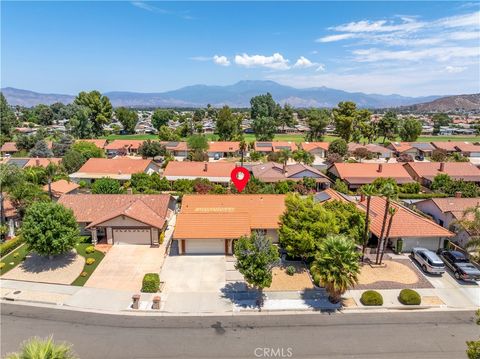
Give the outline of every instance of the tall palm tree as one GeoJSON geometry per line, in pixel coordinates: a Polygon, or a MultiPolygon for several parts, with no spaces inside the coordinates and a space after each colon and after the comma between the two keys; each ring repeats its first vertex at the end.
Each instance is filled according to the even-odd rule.
{"type": "Polygon", "coordinates": [[[76,359],[77,357],[72,350],[70,345],[66,343],[54,343],[52,337],[44,339],[34,337],[22,343],[19,353],[12,353],[7,355],[5,359],[35,359],[39,358],[46,359],[76,359]]]}
{"type": "Polygon", "coordinates": [[[292,155],[291,151],[287,149],[284,149],[279,152],[278,160],[282,163],[283,167],[283,173],[287,172],[286,171],[286,166],[288,162],[288,161],[292,156],[292,155]]]}
{"type": "Polygon", "coordinates": [[[456,221],[457,227],[457,232],[463,230],[467,231],[470,237],[470,238],[466,245],[467,249],[477,252],[477,255],[480,259],[480,204],[478,204],[474,207],[472,207],[465,210],[461,219],[456,221]]]}
{"type": "Polygon", "coordinates": [[[45,171],[48,185],[48,190],[50,199],[52,200],[53,197],[52,192],[51,184],[53,180],[53,179],[59,172],[59,166],[53,163],[49,163],[47,166],[45,171]]]}
{"type": "Polygon", "coordinates": [[[393,184],[386,182],[380,190],[381,195],[385,198],[386,202],[381,231],[380,238],[379,236],[378,241],[376,259],[376,264],[380,264],[379,261],[380,255],[380,251],[383,245],[383,240],[387,223],[387,219],[390,207],[391,200],[397,196],[397,191],[393,184]]]}
{"type": "Polygon", "coordinates": [[[323,240],[320,245],[314,261],[310,269],[314,277],[318,277],[322,286],[324,286],[329,294],[329,298],[331,302],[335,303],[339,302],[343,293],[349,288],[355,285],[358,281],[358,275],[360,271],[359,258],[359,253],[357,253],[354,241],[342,235],[332,235],[323,240]]]}
{"type": "Polygon", "coordinates": [[[241,165],[243,168],[244,158],[244,153],[246,152],[247,148],[247,144],[245,140],[241,140],[239,146],[240,151],[241,155],[241,165]]]}
{"type": "Polygon", "coordinates": [[[376,187],[371,184],[367,184],[367,185],[362,186],[359,192],[365,196],[366,196],[366,214],[365,225],[362,244],[362,263],[364,260],[366,249],[368,242],[368,237],[370,221],[370,215],[371,197],[376,194],[376,187]]]}
{"type": "Polygon", "coordinates": [[[385,254],[386,247],[389,237],[392,224],[394,215],[396,214],[396,210],[394,207],[390,207],[389,212],[389,220],[385,237],[381,251],[380,260],[379,259],[380,264],[382,263],[384,252],[385,254]]]}

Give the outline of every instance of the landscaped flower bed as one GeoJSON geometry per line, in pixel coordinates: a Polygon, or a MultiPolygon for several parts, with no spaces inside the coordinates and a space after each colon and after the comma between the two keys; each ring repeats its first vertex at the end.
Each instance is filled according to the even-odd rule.
{"type": "Polygon", "coordinates": [[[28,245],[24,244],[14,250],[9,254],[2,259],[1,258],[0,263],[4,263],[5,264],[0,264],[0,275],[2,275],[6,273],[15,267],[24,260],[29,252],[28,245]]]}
{"type": "Polygon", "coordinates": [[[104,257],[103,253],[97,250],[92,253],[86,253],[91,252],[91,248],[87,250],[87,248],[92,247],[91,243],[78,243],[75,248],[78,254],[86,258],[86,262],[83,271],[75,281],[71,283],[71,285],[78,286],[83,286],[97,267],[104,257]],[[94,261],[93,262],[88,258],[92,258],[94,261]]]}

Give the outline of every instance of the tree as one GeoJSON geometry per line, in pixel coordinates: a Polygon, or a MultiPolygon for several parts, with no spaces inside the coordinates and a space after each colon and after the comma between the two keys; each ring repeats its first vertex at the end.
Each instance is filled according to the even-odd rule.
{"type": "Polygon", "coordinates": [[[298,162],[303,163],[307,165],[311,165],[314,161],[315,158],[314,155],[309,152],[302,149],[300,149],[295,151],[294,151],[292,155],[293,159],[298,162]]]}
{"type": "Polygon", "coordinates": [[[395,208],[391,207],[390,207],[388,212],[389,216],[388,224],[384,240],[383,241],[383,245],[381,249],[380,260],[379,258],[379,263],[382,264],[383,257],[386,249],[387,244],[389,239],[391,227],[393,222],[394,215],[395,215],[397,210],[395,208]]]}
{"type": "Polygon", "coordinates": [[[470,238],[466,245],[466,249],[472,250],[476,252],[476,256],[480,259],[480,205],[466,209],[463,213],[462,218],[455,222],[455,226],[457,230],[457,233],[465,230],[469,234],[470,238]]]}
{"type": "Polygon", "coordinates": [[[55,202],[38,202],[31,205],[28,209],[24,218],[22,229],[22,235],[31,250],[43,256],[50,256],[63,254],[71,250],[76,244],[80,234],[79,228],[72,210],[65,207],[55,202]]]}
{"type": "Polygon", "coordinates": [[[19,151],[26,150],[24,151],[29,151],[35,146],[36,140],[36,136],[24,135],[18,135],[15,142],[16,146],[19,151]]]}
{"type": "Polygon", "coordinates": [[[357,253],[354,241],[342,235],[333,235],[328,237],[321,243],[317,253],[310,269],[314,277],[317,277],[322,286],[324,286],[329,294],[329,298],[331,302],[335,303],[339,302],[343,293],[350,287],[354,286],[358,281],[358,276],[360,272],[359,257],[359,253],[357,253]]]}
{"type": "Polygon", "coordinates": [[[447,151],[443,149],[436,149],[432,151],[431,160],[435,162],[445,162],[447,159],[447,155],[448,157],[447,151]]]}
{"type": "Polygon", "coordinates": [[[164,146],[157,141],[152,141],[149,139],[145,141],[144,141],[140,147],[139,146],[138,153],[144,158],[149,158],[149,157],[153,158],[157,156],[162,156],[166,154],[166,150],[165,146],[164,146]]]}
{"type": "Polygon", "coordinates": [[[73,114],[68,124],[71,134],[76,138],[83,139],[90,138],[94,136],[93,124],[91,120],[91,111],[88,107],[84,106],[75,106],[73,114]]]}
{"type": "Polygon", "coordinates": [[[164,125],[159,128],[158,132],[158,136],[160,141],[179,141],[181,138],[179,134],[177,133],[172,129],[167,126],[164,125]]]}
{"type": "Polygon", "coordinates": [[[306,135],[306,141],[322,141],[325,134],[327,125],[330,123],[331,117],[331,112],[326,109],[317,109],[313,108],[306,111],[306,123],[309,129],[306,135]]]}
{"type": "Polygon", "coordinates": [[[352,140],[357,143],[360,143],[362,137],[366,138],[370,143],[374,140],[376,136],[376,128],[375,124],[371,122],[371,117],[372,113],[369,110],[364,109],[360,110],[357,110],[355,114],[352,131],[352,140]]]}
{"type": "Polygon", "coordinates": [[[54,199],[53,198],[52,190],[51,185],[52,181],[54,181],[56,177],[62,174],[62,170],[60,166],[54,163],[50,163],[46,166],[45,171],[45,176],[47,181],[48,187],[48,191],[50,200],[54,199]]]}
{"type": "Polygon", "coordinates": [[[138,115],[136,111],[130,110],[125,107],[120,107],[115,110],[116,117],[123,127],[123,129],[127,134],[131,134],[135,133],[135,127],[138,121],[138,115]]]}
{"type": "Polygon", "coordinates": [[[245,140],[242,139],[239,144],[239,148],[241,156],[241,166],[243,167],[245,151],[246,152],[248,148],[248,146],[245,140]]]}
{"type": "Polygon", "coordinates": [[[21,170],[15,165],[11,164],[0,164],[0,218],[0,226],[3,226],[5,223],[5,209],[4,207],[5,193],[10,191],[13,187],[24,181],[23,174],[21,170]]]}
{"type": "Polygon", "coordinates": [[[279,109],[277,116],[277,125],[282,127],[283,132],[284,131],[286,126],[287,127],[293,127],[296,123],[295,117],[294,116],[294,112],[293,108],[289,105],[285,104],[283,108],[279,109]]]}
{"type": "Polygon", "coordinates": [[[243,236],[235,242],[234,249],[235,256],[237,260],[235,267],[244,277],[248,283],[258,289],[259,293],[259,298],[257,302],[261,308],[263,301],[263,289],[270,286],[272,282],[272,270],[279,260],[279,255],[277,247],[273,245],[270,239],[254,231],[249,237],[243,236]]]}
{"type": "Polygon", "coordinates": [[[380,193],[386,200],[385,208],[383,216],[382,226],[380,236],[378,240],[376,259],[376,264],[381,264],[380,253],[383,247],[386,240],[384,236],[386,228],[388,215],[389,215],[391,203],[391,200],[397,196],[398,192],[398,188],[395,188],[391,183],[387,183],[382,187],[380,189],[380,193]]]}
{"type": "Polygon", "coordinates": [[[218,113],[216,123],[216,133],[219,137],[219,141],[230,141],[239,139],[241,135],[241,117],[233,114],[231,110],[228,106],[224,106],[218,113]]]}
{"type": "MultiPolygon", "coordinates": [[[[480,338],[479,340],[473,341],[468,341],[466,342],[467,346],[467,350],[466,351],[468,359],[479,359],[480,357],[480,338]]],[[[475,313],[476,315],[476,325],[480,325],[480,309],[477,309],[475,313]]]]}
{"type": "Polygon", "coordinates": [[[260,116],[262,117],[257,117],[253,119],[252,124],[252,128],[255,134],[256,139],[259,141],[270,141],[274,138],[276,130],[276,122],[274,117],[260,116]]]}
{"type": "Polygon", "coordinates": [[[15,353],[11,353],[6,356],[6,359],[77,359],[77,357],[68,343],[57,343],[53,342],[53,338],[51,337],[44,339],[34,337],[22,343],[19,352],[15,353]]]}
{"type": "Polygon", "coordinates": [[[201,161],[205,160],[206,151],[207,151],[209,147],[208,142],[206,137],[202,135],[193,135],[188,138],[187,143],[188,148],[191,152],[190,153],[191,156],[194,161],[201,161]]]}
{"type": "Polygon", "coordinates": [[[173,114],[171,110],[161,109],[156,109],[153,114],[151,120],[153,127],[160,131],[161,127],[166,125],[168,129],[168,124],[169,120],[173,118],[173,114]]]}
{"type": "Polygon", "coordinates": [[[337,178],[333,186],[333,189],[341,193],[348,194],[350,193],[348,186],[345,182],[338,178],[337,178]]]}
{"type": "Polygon", "coordinates": [[[342,157],[346,156],[348,151],[348,147],[347,142],[343,139],[336,139],[330,143],[328,151],[329,154],[337,154],[341,156],[342,157]]]}
{"type": "Polygon", "coordinates": [[[378,121],[378,134],[383,137],[383,142],[384,144],[386,139],[393,140],[395,139],[398,133],[398,121],[397,114],[392,111],[387,111],[382,118],[378,121]]]}
{"type": "Polygon", "coordinates": [[[440,132],[440,127],[443,126],[447,126],[449,125],[451,121],[448,115],[444,113],[437,113],[432,116],[433,126],[433,135],[438,135],[440,132]]]}
{"type": "Polygon", "coordinates": [[[20,217],[23,217],[27,209],[35,202],[48,201],[49,198],[39,185],[25,181],[16,184],[9,193],[9,198],[14,206],[17,210],[20,217]]]}
{"type": "Polygon", "coordinates": [[[112,106],[108,97],[104,96],[98,91],[93,91],[89,92],[80,92],[78,96],[75,98],[74,103],[78,105],[87,107],[90,111],[89,112],[89,118],[92,124],[92,130],[94,135],[98,136],[102,135],[104,131],[103,128],[104,125],[108,124],[112,117],[112,106]]]}
{"type": "Polygon", "coordinates": [[[62,162],[62,164],[67,172],[68,173],[70,174],[78,171],[83,165],[86,161],[87,159],[79,152],[75,150],[71,149],[64,155],[62,162]]]}
{"type": "Polygon", "coordinates": [[[421,122],[411,117],[405,119],[401,125],[400,127],[399,134],[403,142],[404,141],[409,142],[413,142],[417,140],[417,139],[420,135],[422,131],[422,126],[421,122]]]}
{"type": "Polygon", "coordinates": [[[282,149],[278,154],[278,160],[283,166],[283,173],[287,172],[286,171],[286,168],[288,161],[292,156],[292,152],[288,149],[282,149]]]}
{"type": "Polygon", "coordinates": [[[352,102],[340,102],[337,108],[334,108],[332,112],[335,125],[335,130],[338,136],[345,140],[347,142],[349,142],[352,136],[354,128],[354,124],[357,116],[357,111],[356,104],[352,102]]]}
{"type": "Polygon", "coordinates": [[[368,243],[368,239],[370,220],[371,197],[377,193],[375,186],[374,186],[370,184],[365,184],[367,185],[363,185],[360,189],[360,193],[365,196],[367,201],[366,206],[366,215],[364,231],[363,235],[362,248],[362,262],[363,262],[367,245],[368,243]]]}
{"type": "Polygon", "coordinates": [[[42,104],[40,104],[35,107],[34,111],[36,119],[38,124],[45,126],[52,125],[53,121],[54,114],[52,110],[49,106],[42,104]]]}
{"type": "Polygon", "coordinates": [[[5,137],[6,139],[10,139],[11,134],[13,129],[17,122],[15,115],[2,92],[0,92],[0,119],[1,117],[0,126],[0,135],[5,137]]]}
{"type": "Polygon", "coordinates": [[[123,193],[123,190],[121,186],[119,181],[114,179],[104,177],[104,178],[99,179],[94,182],[91,187],[91,190],[92,194],[119,194],[123,193]]]}
{"type": "Polygon", "coordinates": [[[360,160],[361,163],[361,159],[367,159],[372,157],[372,153],[365,147],[358,147],[353,151],[353,155],[355,158],[360,160]]]}
{"type": "Polygon", "coordinates": [[[255,96],[250,101],[251,109],[250,113],[253,120],[263,117],[269,117],[273,119],[277,118],[278,108],[279,106],[275,102],[271,94],[267,92],[267,94],[255,96]]]}
{"type": "Polygon", "coordinates": [[[105,156],[104,151],[104,150],[96,146],[94,143],[85,141],[77,141],[71,146],[71,150],[75,151],[81,154],[85,159],[96,158],[101,158],[105,156]]]}
{"type": "Polygon", "coordinates": [[[74,141],[73,137],[69,135],[63,135],[58,142],[53,142],[52,148],[53,154],[57,157],[64,157],[67,151],[69,150],[72,145],[74,141]]]}
{"type": "Polygon", "coordinates": [[[480,196],[480,188],[475,183],[471,182],[466,182],[462,180],[455,180],[446,174],[439,174],[435,176],[430,187],[434,191],[447,194],[449,196],[454,196],[456,192],[461,192],[463,198],[472,198],[480,196]]]}
{"type": "Polygon", "coordinates": [[[358,243],[362,243],[362,238],[365,225],[365,217],[363,212],[357,208],[356,204],[352,202],[333,200],[334,201],[329,201],[322,204],[324,208],[334,215],[338,230],[336,233],[345,235],[358,243]]]}
{"type": "Polygon", "coordinates": [[[38,140],[32,149],[31,149],[29,154],[31,158],[32,157],[47,158],[53,157],[53,153],[51,149],[49,147],[46,141],[42,140],[39,141],[38,140]]]}

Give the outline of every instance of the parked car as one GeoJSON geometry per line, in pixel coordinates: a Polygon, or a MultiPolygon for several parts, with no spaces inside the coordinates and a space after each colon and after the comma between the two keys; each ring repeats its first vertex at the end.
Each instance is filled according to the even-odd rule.
{"type": "Polygon", "coordinates": [[[457,280],[472,281],[476,281],[480,280],[480,270],[473,265],[462,252],[449,250],[441,252],[441,257],[445,263],[454,273],[454,275],[457,280]]]}
{"type": "Polygon", "coordinates": [[[436,253],[425,248],[416,247],[412,249],[412,256],[419,264],[424,272],[434,274],[443,274],[445,271],[445,266],[443,262],[436,253]]]}

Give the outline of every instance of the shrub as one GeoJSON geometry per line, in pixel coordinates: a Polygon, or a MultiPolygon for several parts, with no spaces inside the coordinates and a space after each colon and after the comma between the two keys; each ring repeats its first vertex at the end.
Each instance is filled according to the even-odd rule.
{"type": "Polygon", "coordinates": [[[160,283],[160,278],[158,273],[146,273],[143,279],[141,292],[148,293],[155,293],[159,291],[160,283]]]}
{"type": "Polygon", "coordinates": [[[13,258],[18,258],[19,254],[20,253],[16,252],[13,254],[13,258]]]}
{"type": "Polygon", "coordinates": [[[320,279],[320,275],[316,274],[313,274],[313,281],[315,285],[319,287],[321,286],[320,279]]]}
{"type": "Polygon", "coordinates": [[[288,275],[293,276],[296,272],[296,270],[294,266],[291,265],[286,268],[286,272],[288,275]]]}
{"type": "Polygon", "coordinates": [[[6,264],[7,263],[1,262],[0,263],[0,270],[4,268],[6,264]]]}
{"type": "Polygon", "coordinates": [[[80,180],[78,184],[79,184],[80,188],[85,188],[89,185],[88,184],[85,180],[80,180]]]}
{"type": "Polygon", "coordinates": [[[373,290],[368,290],[363,293],[360,299],[361,303],[366,306],[379,306],[383,305],[383,299],[382,295],[378,292],[373,290]]]}
{"type": "Polygon", "coordinates": [[[86,260],[86,264],[89,265],[93,264],[95,262],[95,258],[87,258],[86,260]]]}
{"type": "Polygon", "coordinates": [[[20,236],[13,239],[11,239],[1,244],[0,245],[0,256],[3,256],[9,253],[26,241],[20,236]]]}
{"type": "Polygon", "coordinates": [[[163,244],[165,237],[165,232],[162,232],[160,235],[159,240],[159,244],[163,244]]]}
{"type": "Polygon", "coordinates": [[[79,275],[82,277],[86,277],[88,274],[88,272],[84,271],[79,275]]]}
{"type": "Polygon", "coordinates": [[[91,246],[86,247],[85,252],[86,254],[90,254],[95,252],[95,248],[93,245],[91,246]]]}
{"type": "Polygon", "coordinates": [[[420,305],[421,303],[421,297],[418,292],[415,291],[411,289],[402,289],[398,298],[398,299],[402,304],[407,305],[420,305]]]}

